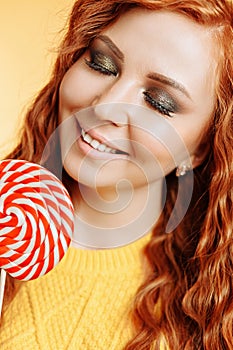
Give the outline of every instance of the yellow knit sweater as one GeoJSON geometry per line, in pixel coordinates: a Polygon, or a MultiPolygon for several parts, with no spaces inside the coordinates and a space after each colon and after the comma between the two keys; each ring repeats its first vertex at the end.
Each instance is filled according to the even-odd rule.
{"type": "Polygon", "coordinates": [[[70,248],[62,261],[50,273],[34,281],[24,282],[16,296],[4,314],[2,324],[0,328],[0,350],[112,350],[121,350],[133,335],[133,329],[130,319],[130,312],[136,291],[143,279],[142,256],[141,250],[149,240],[150,234],[125,247],[107,250],[85,250],[70,248]]]}

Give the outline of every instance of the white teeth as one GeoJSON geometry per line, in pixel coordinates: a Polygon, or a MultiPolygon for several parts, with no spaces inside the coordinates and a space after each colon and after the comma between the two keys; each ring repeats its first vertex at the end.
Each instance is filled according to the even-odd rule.
{"type": "Polygon", "coordinates": [[[116,150],[106,146],[106,145],[101,143],[95,139],[92,138],[89,134],[85,133],[83,129],[82,128],[81,134],[85,142],[91,145],[94,149],[98,149],[100,152],[115,153],[116,153],[116,150]]]}
{"type": "Polygon", "coordinates": [[[83,137],[86,142],[90,144],[92,141],[93,140],[90,135],[86,134],[85,133],[84,137],[83,137]]]}
{"type": "Polygon", "coordinates": [[[90,144],[91,144],[91,146],[95,149],[97,149],[100,144],[97,140],[93,139],[90,144]]]}
{"type": "Polygon", "coordinates": [[[104,152],[106,149],[106,145],[102,144],[99,144],[98,149],[99,151],[104,152]]]}

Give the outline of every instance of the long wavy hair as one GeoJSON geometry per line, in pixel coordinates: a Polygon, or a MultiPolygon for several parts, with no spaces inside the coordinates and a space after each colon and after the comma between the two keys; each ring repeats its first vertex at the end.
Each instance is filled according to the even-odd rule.
{"type": "MultiPolygon", "coordinates": [[[[203,140],[203,147],[209,146],[206,158],[200,166],[194,170],[194,186],[193,197],[186,215],[178,227],[170,233],[166,233],[166,225],[173,209],[177,193],[177,180],[174,172],[167,176],[167,195],[164,210],[155,228],[151,239],[145,249],[145,254],[149,262],[150,270],[135,298],[133,317],[136,331],[135,336],[125,348],[129,350],[160,349],[161,343],[171,349],[199,350],[204,349],[211,350],[233,349],[233,204],[233,117],[232,113],[233,99],[233,16],[232,2],[228,0],[118,0],[79,0],[74,3],[65,37],[60,46],[50,81],[39,93],[27,113],[18,145],[8,156],[8,158],[22,159],[40,163],[43,151],[50,136],[58,125],[58,99],[59,87],[65,73],[82,54],[97,35],[116,20],[124,12],[135,7],[140,7],[158,11],[165,10],[181,14],[206,27],[211,27],[218,54],[218,63],[215,88],[216,100],[213,116],[208,131],[208,139],[203,140]]],[[[56,166],[60,167],[61,161],[60,149],[54,147],[48,155],[48,164],[50,158],[56,159],[51,170],[56,173],[56,166]]],[[[14,281],[8,276],[7,285],[7,294],[10,300],[14,292],[14,281]]],[[[183,178],[184,198],[188,180],[183,178]]],[[[64,174],[63,183],[68,184],[68,175],[64,174]]]]}

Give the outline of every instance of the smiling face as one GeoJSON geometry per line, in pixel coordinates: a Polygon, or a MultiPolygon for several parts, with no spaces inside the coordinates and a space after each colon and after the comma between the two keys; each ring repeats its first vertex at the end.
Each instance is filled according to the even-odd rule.
{"type": "Polygon", "coordinates": [[[202,160],[202,154],[198,147],[213,112],[214,104],[214,81],[216,64],[213,53],[214,43],[209,29],[195,23],[183,16],[169,12],[159,12],[137,9],[127,12],[92,41],[90,46],[64,76],[60,89],[59,112],[60,122],[68,121],[70,116],[76,113],[74,118],[68,123],[63,123],[60,132],[61,147],[65,169],[73,179],[89,186],[106,187],[115,186],[116,182],[122,179],[127,179],[135,186],[142,186],[148,181],[155,181],[170,172],[189,155],[194,167],[202,160]],[[183,152],[182,141],[187,149],[183,152]],[[71,146],[71,140],[76,140],[71,146]]]}

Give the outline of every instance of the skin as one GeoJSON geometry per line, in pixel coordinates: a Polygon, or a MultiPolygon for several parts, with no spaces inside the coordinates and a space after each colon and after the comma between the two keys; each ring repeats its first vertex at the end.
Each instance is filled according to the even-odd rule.
{"type": "MultiPolygon", "coordinates": [[[[91,43],[90,47],[69,70],[65,75],[60,87],[59,116],[60,122],[66,121],[59,131],[65,169],[74,180],[73,198],[78,217],[100,227],[105,223],[106,227],[119,227],[140,214],[148,200],[148,193],[153,194],[153,210],[158,216],[161,209],[161,197],[162,179],[180,163],[185,162],[194,168],[202,162],[205,152],[199,145],[211,117],[214,106],[214,80],[216,65],[214,54],[214,42],[211,36],[211,30],[195,23],[183,16],[174,13],[149,11],[142,9],[136,9],[124,14],[91,43]],[[81,129],[85,130],[95,139],[125,153],[121,155],[96,151],[80,137],[81,129]],[[116,191],[116,184],[121,184],[122,210],[108,210],[110,204],[119,203],[116,191]],[[131,183],[133,190],[133,200],[129,204],[126,199],[129,190],[128,183],[131,183]],[[179,142],[171,143],[177,136],[186,146],[184,153],[179,142]],[[101,213],[98,209],[98,199],[106,204],[101,213]],[[75,119],[68,118],[75,114],[75,119]],[[76,140],[71,145],[70,139],[76,140]],[[127,207],[122,205],[127,202],[127,207]]],[[[148,209],[148,217],[153,214],[148,209]]]]}

